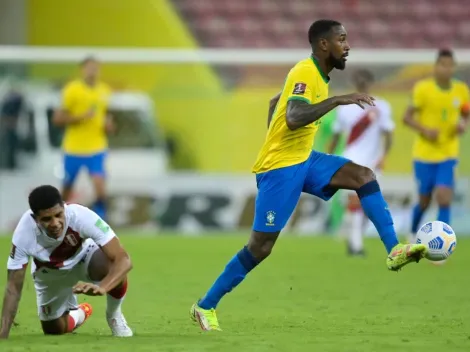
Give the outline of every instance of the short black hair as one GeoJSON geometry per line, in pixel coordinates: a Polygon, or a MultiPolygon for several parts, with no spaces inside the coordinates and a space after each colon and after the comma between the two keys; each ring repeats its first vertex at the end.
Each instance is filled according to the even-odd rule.
{"type": "Polygon", "coordinates": [[[312,24],[309,29],[308,33],[308,37],[309,43],[313,46],[320,38],[325,36],[330,32],[332,28],[338,26],[343,26],[340,22],[333,20],[321,19],[323,20],[318,20],[313,23],[312,24]]]}
{"type": "Polygon", "coordinates": [[[437,59],[436,61],[444,57],[448,57],[449,58],[454,59],[454,54],[452,50],[450,49],[440,49],[438,52],[437,59]]]}
{"type": "Polygon", "coordinates": [[[38,187],[37,187],[31,191],[28,198],[29,204],[31,210],[34,214],[38,214],[42,210],[50,209],[58,204],[63,205],[63,200],[61,195],[58,189],[53,186],[49,185],[43,185],[38,187]]]}
{"type": "Polygon", "coordinates": [[[80,61],[80,66],[82,67],[90,62],[98,62],[98,59],[94,56],[90,55],[86,57],[80,61]]]}

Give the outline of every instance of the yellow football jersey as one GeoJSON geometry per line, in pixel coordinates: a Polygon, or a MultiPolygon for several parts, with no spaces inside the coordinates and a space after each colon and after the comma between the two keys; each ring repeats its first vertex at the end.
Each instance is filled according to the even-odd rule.
{"type": "Polygon", "coordinates": [[[90,119],[77,124],[68,125],[65,130],[62,146],[65,153],[75,155],[87,155],[96,154],[105,151],[108,146],[107,136],[105,131],[106,115],[110,93],[110,89],[106,84],[101,82],[92,87],[81,80],[75,80],[66,85],[62,93],[62,108],[66,110],[71,116],[81,116],[93,109],[95,115],[90,119]]]}
{"type": "Polygon", "coordinates": [[[470,99],[468,86],[463,82],[457,80],[453,80],[450,89],[444,90],[439,87],[433,78],[418,81],[413,88],[412,106],[417,109],[416,118],[421,125],[427,128],[439,130],[439,136],[436,142],[430,141],[418,134],[415,140],[413,148],[413,159],[426,162],[439,162],[457,158],[459,153],[459,137],[455,132],[460,119],[463,106],[468,103],[470,99]]]}
{"type": "Polygon", "coordinates": [[[264,144],[260,151],[256,162],[252,170],[255,173],[260,173],[301,163],[308,159],[313,147],[314,137],[321,123],[321,119],[304,127],[292,131],[287,127],[286,120],[287,105],[290,100],[301,100],[313,105],[324,100],[328,97],[328,86],[329,78],[326,74],[322,72],[315,58],[311,57],[297,63],[290,71],[287,76],[281,95],[274,112],[270,126],[268,130],[264,144]]]}

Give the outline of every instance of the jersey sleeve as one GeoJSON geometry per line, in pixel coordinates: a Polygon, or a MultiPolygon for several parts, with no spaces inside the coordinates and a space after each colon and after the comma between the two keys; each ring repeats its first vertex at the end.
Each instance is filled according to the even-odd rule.
{"type": "Polygon", "coordinates": [[[61,102],[61,107],[66,110],[71,110],[73,107],[75,103],[76,97],[76,90],[73,84],[69,84],[64,87],[62,91],[61,102]]]}
{"type": "Polygon", "coordinates": [[[382,102],[379,108],[380,110],[380,126],[383,131],[385,131],[389,132],[394,130],[395,128],[395,124],[392,117],[392,113],[391,108],[389,104],[385,102],[382,102]]]}
{"type": "Polygon", "coordinates": [[[306,102],[310,104],[311,102],[312,93],[315,91],[314,82],[312,78],[314,75],[311,68],[307,66],[297,66],[292,69],[287,78],[286,87],[284,88],[288,89],[287,101],[298,100],[306,102]]]}
{"type": "Polygon", "coordinates": [[[28,231],[32,231],[28,225],[28,220],[29,214],[25,214],[21,219],[18,224],[14,232],[12,239],[12,245],[10,253],[8,258],[7,265],[7,270],[18,270],[24,268],[28,264],[29,260],[29,256],[27,248],[27,244],[29,236],[28,231]]]}
{"type": "Polygon", "coordinates": [[[414,108],[420,110],[424,105],[425,98],[424,94],[425,90],[424,91],[423,86],[420,82],[416,84],[415,83],[412,94],[412,103],[411,103],[414,108]]]}
{"type": "Polygon", "coordinates": [[[91,239],[100,246],[104,246],[112,239],[117,236],[116,235],[109,225],[99,216],[93,211],[88,208],[78,205],[74,205],[75,209],[74,209],[79,227],[81,237],[91,239]]]}

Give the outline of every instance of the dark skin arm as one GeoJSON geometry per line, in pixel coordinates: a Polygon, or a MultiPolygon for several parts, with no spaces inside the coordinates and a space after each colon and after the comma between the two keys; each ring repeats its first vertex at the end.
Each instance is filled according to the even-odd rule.
{"type": "Polygon", "coordinates": [[[269,105],[268,118],[267,123],[267,127],[269,128],[274,112],[277,104],[280,98],[282,92],[279,92],[278,94],[271,99],[270,100],[269,105]]]}
{"type": "Polygon", "coordinates": [[[120,241],[116,236],[103,247],[102,250],[110,262],[110,268],[108,274],[103,279],[98,286],[91,283],[80,283],[74,286],[73,291],[78,294],[81,293],[92,296],[99,295],[104,295],[120,284],[125,278],[127,274],[132,268],[132,263],[128,254],[121,245],[120,241]]]}
{"type": "Polygon", "coordinates": [[[461,110],[461,115],[462,119],[458,125],[457,128],[457,133],[460,135],[465,133],[470,123],[470,103],[467,103],[461,110]]]}
{"type": "Polygon", "coordinates": [[[10,331],[17,313],[18,307],[20,300],[24,282],[26,267],[18,270],[8,270],[7,283],[4,296],[2,310],[0,329],[0,339],[4,339],[8,338],[10,331]]]}
{"type": "Polygon", "coordinates": [[[355,93],[347,95],[329,98],[316,104],[310,104],[301,100],[292,100],[288,102],[286,117],[287,126],[291,131],[308,125],[318,120],[327,113],[340,105],[344,105],[355,104],[359,106],[363,109],[365,104],[374,106],[374,98],[366,94],[360,93],[355,93]]]}

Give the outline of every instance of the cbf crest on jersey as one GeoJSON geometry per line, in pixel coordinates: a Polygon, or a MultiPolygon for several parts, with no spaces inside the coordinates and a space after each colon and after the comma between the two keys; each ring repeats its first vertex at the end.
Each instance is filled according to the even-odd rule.
{"type": "Polygon", "coordinates": [[[277,214],[273,211],[268,211],[266,214],[266,226],[275,226],[274,221],[275,223],[275,216],[277,214]]]}
{"type": "Polygon", "coordinates": [[[461,103],[460,104],[460,99],[458,98],[454,98],[453,102],[454,108],[456,108],[460,107],[461,103]]]}

